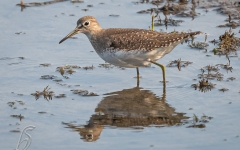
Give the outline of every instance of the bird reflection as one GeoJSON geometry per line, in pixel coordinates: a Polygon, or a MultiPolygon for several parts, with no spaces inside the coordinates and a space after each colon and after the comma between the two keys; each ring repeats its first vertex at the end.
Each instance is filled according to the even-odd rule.
{"type": "Polygon", "coordinates": [[[104,127],[122,128],[145,129],[141,127],[145,127],[150,125],[154,125],[158,127],[171,126],[176,125],[180,123],[182,119],[187,119],[188,117],[184,116],[184,113],[177,113],[174,108],[169,105],[166,101],[166,94],[167,93],[163,92],[162,97],[158,97],[153,92],[137,87],[130,89],[125,89],[121,91],[114,92],[105,94],[106,95],[103,99],[98,105],[95,110],[96,114],[92,115],[87,125],[81,126],[74,125],[70,123],[66,123],[67,126],[75,131],[79,132],[81,139],[90,142],[95,141],[99,138],[104,127]]]}

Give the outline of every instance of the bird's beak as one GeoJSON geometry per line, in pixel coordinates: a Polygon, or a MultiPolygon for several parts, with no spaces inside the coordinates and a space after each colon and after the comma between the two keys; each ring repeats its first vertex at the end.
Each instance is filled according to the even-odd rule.
{"type": "Polygon", "coordinates": [[[76,27],[74,30],[70,32],[67,36],[62,39],[59,43],[60,44],[64,41],[76,34],[78,34],[79,31],[76,27]]]}

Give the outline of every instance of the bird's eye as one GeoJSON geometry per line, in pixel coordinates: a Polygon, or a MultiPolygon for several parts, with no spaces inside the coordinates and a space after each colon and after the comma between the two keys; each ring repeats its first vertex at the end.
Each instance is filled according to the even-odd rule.
{"type": "Polygon", "coordinates": [[[90,24],[90,22],[86,21],[85,23],[84,21],[84,26],[89,26],[90,24]]]}

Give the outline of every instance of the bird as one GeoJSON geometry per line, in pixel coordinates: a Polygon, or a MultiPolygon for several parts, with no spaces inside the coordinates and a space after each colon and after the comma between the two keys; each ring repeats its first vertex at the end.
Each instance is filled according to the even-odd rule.
{"type": "Polygon", "coordinates": [[[59,44],[71,37],[77,34],[82,33],[86,35],[96,52],[104,61],[119,67],[132,68],[136,68],[137,72],[137,78],[140,79],[138,66],[139,67],[149,66],[152,63],[162,68],[163,83],[165,87],[166,83],[166,67],[156,61],[172,51],[178,44],[191,37],[198,34],[202,33],[199,31],[187,33],[163,33],[150,30],[131,28],[102,28],[95,17],[91,16],[84,16],[78,20],[76,28],[60,41],[59,44]]]}

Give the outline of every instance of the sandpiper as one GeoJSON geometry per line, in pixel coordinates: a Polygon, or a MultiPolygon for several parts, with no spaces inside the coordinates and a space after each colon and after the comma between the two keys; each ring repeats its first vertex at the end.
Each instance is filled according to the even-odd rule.
{"type": "Polygon", "coordinates": [[[177,45],[185,40],[190,37],[201,33],[200,31],[187,33],[161,33],[149,30],[129,28],[111,28],[105,29],[100,26],[96,19],[92,16],[84,16],[77,21],[77,27],[59,42],[59,44],[76,34],[81,33],[85,34],[88,38],[98,55],[105,61],[111,64],[122,67],[129,68],[137,68],[137,76],[139,79],[139,71],[137,67],[148,66],[152,63],[157,65],[161,67],[163,75],[163,82],[165,87],[166,82],[165,73],[165,66],[156,62],[156,61],[172,51],[177,45]]]}

